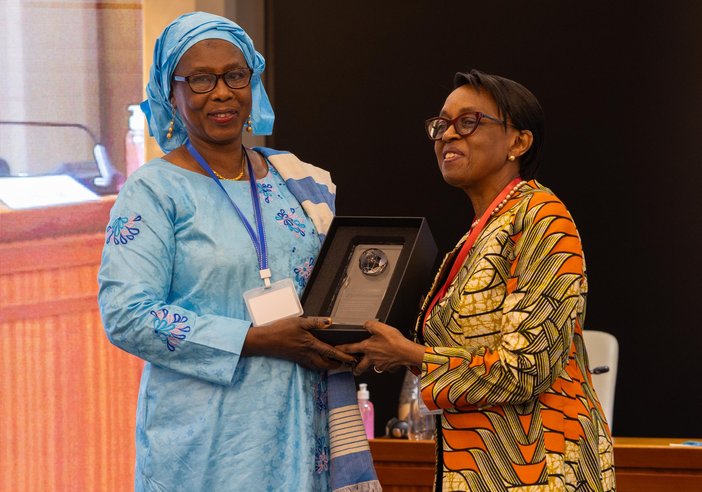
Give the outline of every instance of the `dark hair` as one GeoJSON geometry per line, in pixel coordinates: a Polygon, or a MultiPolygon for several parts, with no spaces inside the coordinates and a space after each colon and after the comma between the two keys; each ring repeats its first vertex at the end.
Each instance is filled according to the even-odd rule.
{"type": "Polygon", "coordinates": [[[467,72],[457,72],[454,77],[454,89],[467,84],[479,91],[485,89],[495,101],[499,112],[498,116],[505,120],[509,120],[518,130],[530,130],[533,136],[533,142],[531,148],[520,158],[520,171],[521,177],[528,180],[534,178],[540,165],[540,157],[543,144],[545,128],[543,111],[537,99],[530,91],[520,84],[504,77],[484,73],[474,69],[467,72]]]}

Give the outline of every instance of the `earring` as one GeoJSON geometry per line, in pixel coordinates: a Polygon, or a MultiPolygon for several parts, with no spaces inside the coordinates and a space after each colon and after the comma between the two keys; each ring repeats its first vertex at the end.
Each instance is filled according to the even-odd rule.
{"type": "Polygon", "coordinates": [[[251,133],[252,131],[252,124],[250,116],[249,116],[248,120],[246,124],[246,132],[251,133]]]}
{"type": "Polygon", "coordinates": [[[170,140],[172,138],[174,129],[174,124],[175,116],[171,119],[167,133],[166,138],[170,140]]]}
{"type": "Polygon", "coordinates": [[[509,155],[508,158],[509,161],[513,161],[517,158],[513,155],[509,155]]]}

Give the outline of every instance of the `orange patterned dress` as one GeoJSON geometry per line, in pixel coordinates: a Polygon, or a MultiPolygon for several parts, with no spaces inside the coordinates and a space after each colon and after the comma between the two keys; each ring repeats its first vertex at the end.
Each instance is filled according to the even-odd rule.
{"type": "MultiPolygon", "coordinates": [[[[421,369],[422,398],[430,409],[443,409],[437,433],[437,491],[615,491],[611,433],[591,382],[582,334],[587,285],[581,242],[573,220],[562,202],[549,190],[533,180],[522,185],[500,211],[490,218],[444,296],[433,307],[422,330],[418,329],[416,340],[427,345],[421,369]]],[[[432,297],[442,283],[456,251],[448,254],[422,309],[421,321],[432,297]]]]}

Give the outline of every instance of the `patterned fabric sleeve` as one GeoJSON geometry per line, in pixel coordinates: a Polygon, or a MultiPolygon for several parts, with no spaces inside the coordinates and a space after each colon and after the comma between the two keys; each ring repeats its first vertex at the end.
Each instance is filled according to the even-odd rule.
{"type": "MultiPolygon", "coordinates": [[[[497,346],[455,347],[427,347],[422,366],[422,397],[429,408],[465,410],[495,405],[523,403],[534,398],[548,389],[562,372],[567,362],[575,327],[583,313],[586,284],[581,244],[573,221],[563,204],[549,193],[535,193],[527,200],[528,206],[518,207],[507,236],[513,247],[513,255],[496,254],[487,256],[483,260],[491,261],[501,277],[494,283],[504,283],[504,297],[497,346]]],[[[462,312],[458,306],[459,316],[475,314],[462,312]]]]}
{"type": "Polygon", "coordinates": [[[247,331],[250,325],[249,321],[208,314],[200,315],[181,306],[168,304],[167,299],[170,288],[175,254],[175,198],[165,198],[147,179],[129,179],[121,192],[111,212],[98,280],[99,286],[98,301],[105,329],[111,342],[122,349],[147,361],[178,372],[219,384],[230,384],[236,368],[247,331]]]}

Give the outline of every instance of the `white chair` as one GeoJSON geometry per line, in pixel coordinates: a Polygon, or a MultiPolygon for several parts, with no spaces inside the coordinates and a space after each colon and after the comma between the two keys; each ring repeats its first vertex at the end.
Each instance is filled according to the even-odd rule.
{"type": "Polygon", "coordinates": [[[606,332],[591,330],[583,330],[584,341],[588,356],[591,375],[594,387],[611,429],[613,428],[613,412],[618,360],[618,342],[615,336],[606,332]]]}

